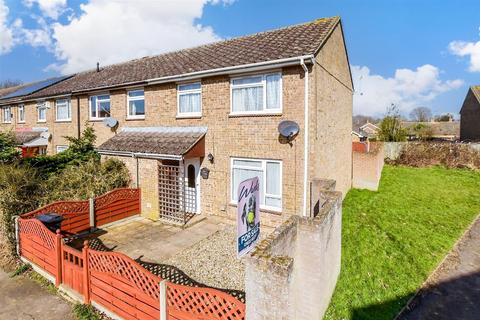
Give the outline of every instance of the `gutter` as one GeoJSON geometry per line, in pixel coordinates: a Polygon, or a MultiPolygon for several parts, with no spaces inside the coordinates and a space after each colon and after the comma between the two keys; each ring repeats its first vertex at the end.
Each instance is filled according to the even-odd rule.
{"type": "Polygon", "coordinates": [[[274,68],[296,65],[304,63],[303,61],[310,60],[307,62],[313,63],[314,55],[304,55],[302,56],[273,60],[262,62],[219,68],[182,74],[178,75],[155,78],[146,80],[148,85],[179,81],[184,81],[204,77],[225,74],[230,74],[241,73],[264,70],[274,68]]]}
{"type": "Polygon", "coordinates": [[[182,160],[184,156],[178,155],[159,154],[149,153],[143,153],[127,152],[121,151],[101,150],[97,150],[98,153],[102,155],[120,156],[125,157],[142,158],[149,159],[170,160],[182,160]]]}
{"type": "Polygon", "coordinates": [[[309,83],[308,78],[309,76],[308,69],[303,58],[299,61],[305,73],[304,78],[304,87],[305,85],[304,94],[304,132],[305,130],[304,137],[304,170],[303,193],[303,206],[302,211],[304,217],[308,216],[307,215],[307,201],[308,179],[308,162],[309,140],[309,105],[308,101],[309,89],[309,83]]]}

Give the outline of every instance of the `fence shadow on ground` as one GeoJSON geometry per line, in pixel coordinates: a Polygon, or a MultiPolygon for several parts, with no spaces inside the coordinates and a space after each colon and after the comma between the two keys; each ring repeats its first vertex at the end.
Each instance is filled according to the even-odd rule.
{"type": "MultiPolygon", "coordinates": [[[[395,320],[461,320],[476,320],[480,319],[480,276],[480,272],[475,272],[468,275],[432,285],[420,291],[405,309],[395,320]]],[[[404,306],[414,293],[388,300],[378,304],[374,304],[353,310],[351,320],[390,320],[394,319],[396,315],[404,306]]]]}
{"type": "MultiPolygon", "coordinates": [[[[219,288],[208,286],[191,278],[180,269],[172,265],[155,263],[144,261],[142,260],[143,256],[133,259],[151,273],[164,279],[176,284],[195,287],[210,288],[220,290],[233,296],[245,304],[245,292],[239,290],[219,288]]],[[[108,252],[113,251],[117,246],[107,247],[98,236],[107,233],[100,229],[93,233],[70,237],[65,239],[65,243],[74,248],[80,251],[83,247],[84,240],[89,240],[89,248],[97,251],[108,252]]]]}

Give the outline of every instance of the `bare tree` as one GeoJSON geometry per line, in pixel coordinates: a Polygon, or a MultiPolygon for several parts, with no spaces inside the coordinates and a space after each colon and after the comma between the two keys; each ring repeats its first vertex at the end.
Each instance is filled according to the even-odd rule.
{"type": "Polygon", "coordinates": [[[430,121],[432,117],[432,113],[430,109],[426,107],[417,107],[410,112],[410,116],[411,120],[421,122],[426,122],[430,121]]]}
{"type": "Polygon", "coordinates": [[[23,82],[19,80],[7,79],[0,81],[0,89],[3,89],[16,86],[21,85],[23,82]]]}

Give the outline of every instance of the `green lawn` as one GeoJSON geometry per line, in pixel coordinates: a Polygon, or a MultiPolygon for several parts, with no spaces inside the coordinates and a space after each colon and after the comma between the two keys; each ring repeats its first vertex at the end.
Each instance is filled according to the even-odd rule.
{"type": "Polygon", "coordinates": [[[345,199],[343,208],[342,271],[331,304],[324,319],[370,319],[374,320],[391,319],[395,316],[422,283],[441,261],[464,231],[480,212],[480,173],[466,170],[436,168],[417,168],[385,166],[382,175],[379,191],[351,190],[345,199]]]}

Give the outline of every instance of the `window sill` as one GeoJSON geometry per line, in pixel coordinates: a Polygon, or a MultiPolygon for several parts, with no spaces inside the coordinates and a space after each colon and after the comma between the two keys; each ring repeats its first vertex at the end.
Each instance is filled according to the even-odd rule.
{"type": "Polygon", "coordinates": [[[66,119],[64,120],[55,120],[56,123],[68,123],[73,121],[70,119],[66,119]]]}
{"type": "MultiPolygon", "coordinates": [[[[264,207],[260,206],[260,212],[268,213],[272,214],[281,215],[282,213],[282,209],[277,209],[269,207],[264,207]]],[[[236,202],[231,202],[230,201],[229,206],[234,207],[238,207],[236,202]]]]}
{"type": "Polygon", "coordinates": [[[144,120],[145,120],[145,119],[144,115],[143,117],[126,117],[126,119],[124,120],[129,121],[144,120]]]}
{"type": "Polygon", "coordinates": [[[23,121],[19,121],[16,123],[20,124],[24,124],[27,122],[23,121]]]}
{"type": "Polygon", "coordinates": [[[12,122],[2,122],[2,124],[12,124],[12,122]]]}
{"type": "Polygon", "coordinates": [[[202,114],[200,113],[201,114],[195,113],[191,113],[193,114],[178,114],[176,115],[176,119],[197,119],[202,118],[202,114]]]}
{"type": "Polygon", "coordinates": [[[272,116],[280,116],[283,114],[280,110],[279,112],[252,112],[240,113],[242,112],[235,113],[231,113],[230,112],[229,117],[233,118],[238,117],[253,117],[272,116]]]}
{"type": "Polygon", "coordinates": [[[44,120],[37,120],[37,123],[45,123],[48,121],[44,120]]]}
{"type": "Polygon", "coordinates": [[[105,119],[106,119],[106,117],[104,118],[91,118],[87,121],[92,122],[101,122],[105,119]]]}

